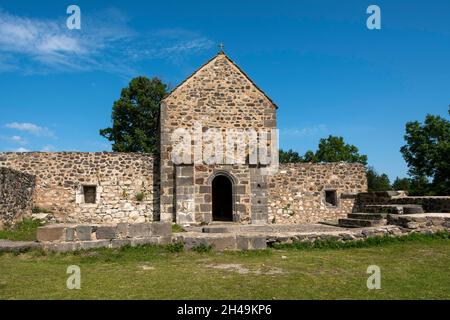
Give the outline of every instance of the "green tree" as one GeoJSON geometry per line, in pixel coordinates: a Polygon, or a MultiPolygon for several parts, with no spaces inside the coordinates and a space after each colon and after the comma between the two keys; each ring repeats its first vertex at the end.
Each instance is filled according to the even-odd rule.
{"type": "Polygon", "coordinates": [[[398,190],[405,191],[410,191],[411,187],[411,179],[407,178],[400,178],[398,176],[392,184],[392,189],[398,191],[398,190]]]}
{"type": "Polygon", "coordinates": [[[282,163],[296,163],[303,162],[303,160],[301,156],[296,152],[291,149],[287,150],[289,151],[283,151],[281,148],[279,151],[279,162],[282,163]]]}
{"type": "Polygon", "coordinates": [[[331,162],[346,162],[353,163],[357,162],[367,165],[367,155],[360,155],[358,148],[353,145],[346,144],[343,138],[330,135],[328,138],[324,138],[320,140],[317,151],[315,153],[309,149],[302,157],[299,153],[292,150],[286,151],[280,150],[279,157],[280,163],[316,162],[322,162],[326,163],[331,162]]]}
{"type": "Polygon", "coordinates": [[[432,194],[450,195],[450,121],[442,117],[428,114],[423,124],[417,121],[407,123],[405,138],[406,144],[401,148],[401,152],[409,168],[409,174],[418,186],[423,190],[428,189],[427,194],[434,195],[432,194]],[[426,188],[427,180],[431,181],[426,188]]]}
{"type": "Polygon", "coordinates": [[[366,175],[367,173],[368,190],[369,192],[378,191],[386,191],[391,190],[391,187],[389,177],[385,174],[378,174],[374,168],[370,166],[367,170],[366,175]]]}
{"type": "Polygon", "coordinates": [[[159,129],[159,121],[160,103],[167,93],[167,85],[157,78],[149,79],[145,77],[138,77],[131,80],[128,87],[122,89],[120,99],[115,101],[112,110],[112,127],[100,130],[100,135],[113,142],[112,147],[113,151],[120,152],[137,152],[158,153],[159,129]]]}
{"type": "Polygon", "coordinates": [[[429,180],[425,177],[414,177],[412,178],[397,178],[392,185],[392,190],[402,190],[407,191],[408,195],[413,196],[417,196],[424,195],[433,194],[432,190],[430,190],[431,184],[430,186],[429,180]]]}
{"type": "Polygon", "coordinates": [[[340,162],[340,161],[352,163],[358,162],[367,165],[367,155],[360,155],[357,147],[353,145],[346,144],[343,137],[329,136],[328,138],[324,138],[320,140],[318,148],[313,158],[315,162],[340,162]]]}

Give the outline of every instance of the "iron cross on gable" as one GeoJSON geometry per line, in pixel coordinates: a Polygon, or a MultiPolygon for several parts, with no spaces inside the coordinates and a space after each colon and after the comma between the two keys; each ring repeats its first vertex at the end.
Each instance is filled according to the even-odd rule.
{"type": "Polygon", "coordinates": [[[221,43],[219,45],[220,52],[224,52],[224,45],[225,44],[221,43]]]}

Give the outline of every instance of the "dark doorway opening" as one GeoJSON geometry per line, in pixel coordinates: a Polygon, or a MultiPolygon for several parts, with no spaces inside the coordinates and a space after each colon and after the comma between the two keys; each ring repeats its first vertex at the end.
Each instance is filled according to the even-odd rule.
{"type": "Polygon", "coordinates": [[[212,184],[212,209],[213,221],[233,221],[233,205],[232,188],[232,184],[231,180],[227,177],[223,175],[219,175],[213,179],[212,184]]]}

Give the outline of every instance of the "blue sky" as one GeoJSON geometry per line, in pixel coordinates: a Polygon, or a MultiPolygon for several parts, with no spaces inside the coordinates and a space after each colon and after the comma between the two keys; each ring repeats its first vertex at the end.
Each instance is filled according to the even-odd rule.
{"type": "Polygon", "coordinates": [[[319,139],[330,134],[342,136],[369,157],[369,164],[393,178],[406,175],[407,169],[399,150],[403,144],[404,126],[407,121],[423,119],[427,113],[439,114],[446,117],[450,99],[450,1],[375,0],[335,1],[316,0],[306,1],[136,1],[44,1],[0,0],[0,151],[29,150],[44,151],[97,151],[110,150],[110,143],[98,135],[98,130],[109,126],[111,106],[131,78],[138,75],[157,76],[174,86],[218,52],[217,43],[224,42],[226,52],[279,105],[278,116],[281,147],[295,149],[301,153],[316,147],[319,139]],[[373,3],[381,7],[382,30],[369,30],[366,26],[366,8],[373,3]],[[66,25],[66,9],[71,3],[81,7],[81,30],[67,30],[66,25]]]}

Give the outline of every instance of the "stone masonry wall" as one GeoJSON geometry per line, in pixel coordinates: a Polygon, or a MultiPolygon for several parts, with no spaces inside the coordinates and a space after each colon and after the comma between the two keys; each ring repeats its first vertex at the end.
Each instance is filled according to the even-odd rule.
{"type": "Polygon", "coordinates": [[[450,196],[407,196],[404,192],[394,191],[387,191],[385,192],[370,192],[358,194],[357,201],[357,209],[362,211],[366,205],[378,205],[401,204],[421,205],[426,213],[446,213],[450,212],[450,196]]]}
{"type": "Polygon", "coordinates": [[[45,153],[34,152],[30,153],[0,153],[0,166],[10,168],[36,176],[36,187],[33,198],[34,206],[53,211],[59,222],[96,223],[142,222],[159,220],[158,181],[154,177],[153,156],[148,154],[128,153],[87,153],[75,152],[45,153]],[[86,203],[85,194],[88,187],[96,187],[95,193],[90,192],[87,196],[96,203],[86,203]]]}
{"type": "Polygon", "coordinates": [[[0,167],[0,229],[6,226],[12,225],[19,221],[24,217],[31,215],[32,207],[32,198],[35,186],[35,176],[28,174],[19,172],[10,168],[0,167]]]}
{"type": "Polygon", "coordinates": [[[346,214],[351,213],[358,193],[367,191],[367,182],[364,166],[360,164],[338,163],[321,164],[303,163],[296,164],[280,164],[278,174],[269,177],[269,222],[276,223],[309,223],[327,220],[333,220],[346,217],[346,214]],[[337,201],[336,207],[325,202],[325,190],[336,191],[337,201]]]}
{"type": "MultiPolygon", "coordinates": [[[[218,129],[224,136],[227,129],[262,129],[268,132],[276,127],[276,106],[225,54],[221,53],[207,63],[181,84],[161,103],[161,219],[168,221],[178,217],[178,211],[183,216],[180,222],[198,222],[210,220],[210,193],[206,192],[210,187],[207,179],[212,172],[212,166],[206,164],[195,163],[195,167],[175,167],[171,157],[173,147],[171,139],[175,129],[183,128],[192,132],[196,123],[201,123],[200,131],[205,132],[209,129],[218,129]],[[191,192],[194,188],[201,193],[196,200],[191,192]]],[[[246,194],[240,197],[241,202],[237,206],[235,217],[239,217],[239,221],[247,221],[250,217],[250,199],[252,191],[250,187],[250,169],[247,158],[245,165],[234,166],[233,170],[238,172],[229,173],[239,175],[247,182],[249,186],[238,186],[239,190],[245,190],[246,194]]],[[[224,166],[226,170],[236,164],[224,162],[215,166],[218,167],[224,166]]],[[[267,144],[271,148],[270,135],[267,144]]],[[[264,220],[257,215],[258,220],[264,220]]]]}

